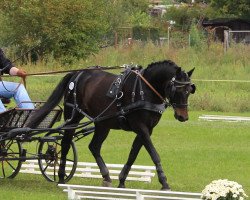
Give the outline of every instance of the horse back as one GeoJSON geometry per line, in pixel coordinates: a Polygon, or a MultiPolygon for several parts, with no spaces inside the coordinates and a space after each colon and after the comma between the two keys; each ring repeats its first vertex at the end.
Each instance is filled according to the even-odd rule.
{"type": "MultiPolygon", "coordinates": [[[[107,93],[111,85],[117,76],[113,74],[100,70],[87,70],[87,71],[83,73],[79,81],[78,86],[78,94],[79,94],[77,98],[80,105],[85,111],[93,117],[97,116],[99,114],[111,103],[113,99],[108,97],[107,93]]],[[[113,112],[114,108],[112,109],[107,112],[113,112]]]]}

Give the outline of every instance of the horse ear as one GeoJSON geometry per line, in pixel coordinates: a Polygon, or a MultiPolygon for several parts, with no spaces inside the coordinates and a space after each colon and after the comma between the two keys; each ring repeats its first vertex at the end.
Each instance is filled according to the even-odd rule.
{"type": "Polygon", "coordinates": [[[188,72],[187,73],[189,77],[191,77],[193,72],[195,68],[194,68],[188,72]]]}
{"type": "Polygon", "coordinates": [[[181,67],[178,67],[176,72],[176,76],[177,75],[181,73],[181,67]]]}

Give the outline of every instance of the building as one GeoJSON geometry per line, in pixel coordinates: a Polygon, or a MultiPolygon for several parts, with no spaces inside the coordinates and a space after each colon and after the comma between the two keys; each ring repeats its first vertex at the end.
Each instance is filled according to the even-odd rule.
{"type": "Polygon", "coordinates": [[[224,42],[224,32],[225,30],[232,31],[231,34],[232,38],[235,42],[240,43],[238,42],[250,43],[250,20],[239,19],[219,18],[218,19],[214,19],[210,20],[206,19],[203,20],[202,25],[208,32],[213,33],[214,39],[215,41],[219,41],[224,42]]]}

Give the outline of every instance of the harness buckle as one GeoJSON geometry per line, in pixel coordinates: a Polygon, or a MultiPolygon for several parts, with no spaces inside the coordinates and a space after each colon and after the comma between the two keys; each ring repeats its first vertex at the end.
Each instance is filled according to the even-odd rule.
{"type": "Polygon", "coordinates": [[[121,84],[121,78],[117,78],[115,82],[115,85],[118,86],[121,84]]]}
{"type": "Polygon", "coordinates": [[[123,96],[123,92],[122,91],[118,91],[120,92],[116,95],[116,99],[118,99],[118,100],[122,98],[123,96]]]}

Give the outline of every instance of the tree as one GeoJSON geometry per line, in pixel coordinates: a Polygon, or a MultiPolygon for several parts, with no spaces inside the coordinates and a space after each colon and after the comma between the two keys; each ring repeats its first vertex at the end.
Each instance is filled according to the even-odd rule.
{"type": "Polygon", "coordinates": [[[164,16],[164,18],[168,21],[172,20],[175,21],[176,24],[173,26],[176,28],[183,31],[189,31],[191,25],[195,18],[196,22],[197,24],[199,20],[199,19],[205,16],[206,16],[207,9],[205,8],[200,7],[199,5],[194,5],[196,6],[188,7],[190,6],[173,7],[169,8],[164,16]]]}
{"type": "Polygon", "coordinates": [[[65,63],[71,63],[74,59],[85,58],[90,54],[98,50],[98,45],[108,27],[107,21],[103,21],[103,16],[106,17],[105,9],[106,5],[104,0],[95,1],[93,0],[88,1],[76,0],[21,0],[23,1],[15,0],[11,1],[5,0],[0,1],[0,11],[5,17],[5,27],[8,27],[4,35],[4,41],[12,44],[18,46],[20,52],[24,52],[34,46],[38,46],[34,51],[42,58],[47,54],[53,54],[54,58],[61,60],[65,63]]]}
{"type": "Polygon", "coordinates": [[[237,17],[244,18],[250,20],[250,1],[248,0],[211,0],[211,6],[212,8],[217,10],[221,16],[225,17],[237,17]]]}
{"type": "Polygon", "coordinates": [[[6,44],[11,44],[17,46],[20,52],[24,52],[33,47],[38,46],[34,51],[42,60],[47,55],[53,55],[53,57],[66,63],[71,63],[76,59],[85,58],[89,55],[98,51],[99,47],[103,40],[108,34],[113,35],[116,30],[120,27],[137,25],[146,26],[150,23],[150,19],[147,13],[149,1],[145,0],[113,0],[109,1],[103,0],[89,0],[87,1],[79,0],[13,0],[0,0],[0,14],[5,17],[0,19],[1,27],[5,27],[4,33],[0,35],[0,40],[6,44]]]}

